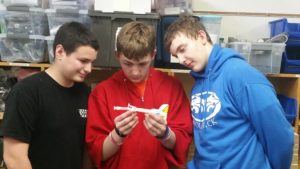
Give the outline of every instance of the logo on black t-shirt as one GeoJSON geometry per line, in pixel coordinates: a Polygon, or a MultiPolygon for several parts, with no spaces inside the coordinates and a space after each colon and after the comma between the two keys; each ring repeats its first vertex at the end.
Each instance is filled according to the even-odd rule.
{"type": "Polygon", "coordinates": [[[79,113],[82,118],[86,118],[87,116],[87,110],[85,109],[78,109],[78,111],[79,113]]]}

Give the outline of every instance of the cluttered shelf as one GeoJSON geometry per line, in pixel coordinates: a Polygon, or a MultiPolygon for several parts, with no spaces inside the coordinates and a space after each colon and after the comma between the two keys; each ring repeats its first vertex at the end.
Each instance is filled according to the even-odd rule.
{"type": "Polygon", "coordinates": [[[297,106],[296,111],[286,112],[287,114],[288,112],[288,116],[293,116],[294,118],[294,122],[295,132],[298,132],[298,129],[300,125],[299,116],[299,112],[300,92],[300,74],[290,74],[281,73],[277,74],[266,74],[267,77],[271,82],[275,88],[277,93],[277,94],[281,94],[296,100],[297,102],[297,106]]]}

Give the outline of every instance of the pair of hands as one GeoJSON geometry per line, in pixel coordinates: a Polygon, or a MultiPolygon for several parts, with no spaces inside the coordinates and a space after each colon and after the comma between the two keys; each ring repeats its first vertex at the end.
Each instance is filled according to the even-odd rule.
{"type": "MultiPolygon", "coordinates": [[[[138,115],[137,117],[137,112],[129,111],[127,111],[122,114],[118,116],[114,119],[115,125],[119,130],[122,134],[126,135],[130,134],[135,127],[139,122],[138,115]]],[[[152,136],[159,137],[163,136],[166,131],[166,120],[164,120],[162,116],[149,113],[145,113],[145,119],[143,122],[145,127],[149,132],[152,136]]]]}

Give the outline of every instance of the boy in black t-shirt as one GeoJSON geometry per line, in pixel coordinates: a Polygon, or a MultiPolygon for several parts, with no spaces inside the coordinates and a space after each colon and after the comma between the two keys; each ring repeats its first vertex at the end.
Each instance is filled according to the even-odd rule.
{"type": "Polygon", "coordinates": [[[3,124],[4,146],[4,159],[6,164],[9,169],[80,169],[84,166],[88,168],[87,157],[84,147],[85,128],[87,108],[87,101],[89,93],[89,89],[83,82],[87,74],[91,72],[92,63],[96,58],[97,52],[99,48],[96,38],[88,29],[81,24],[76,22],[69,22],[60,27],[55,37],[53,47],[55,56],[54,61],[47,70],[31,76],[21,81],[14,86],[7,99],[3,124]]]}

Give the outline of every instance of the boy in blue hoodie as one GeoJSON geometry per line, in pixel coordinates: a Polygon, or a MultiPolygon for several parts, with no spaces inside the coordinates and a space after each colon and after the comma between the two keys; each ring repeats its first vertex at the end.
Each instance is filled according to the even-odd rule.
{"type": "Polygon", "coordinates": [[[165,44],[167,49],[175,56],[179,59],[180,64],[184,65],[192,70],[191,74],[195,79],[195,83],[192,90],[191,101],[191,105],[194,129],[194,141],[196,149],[193,160],[188,163],[188,169],[271,169],[289,169],[291,164],[293,147],[293,129],[284,116],[284,112],[276,96],[274,88],[264,75],[248,64],[240,55],[231,49],[223,48],[217,45],[213,45],[211,40],[203,25],[196,18],[189,16],[181,16],[178,20],[169,26],[165,38],[165,44]]]}

